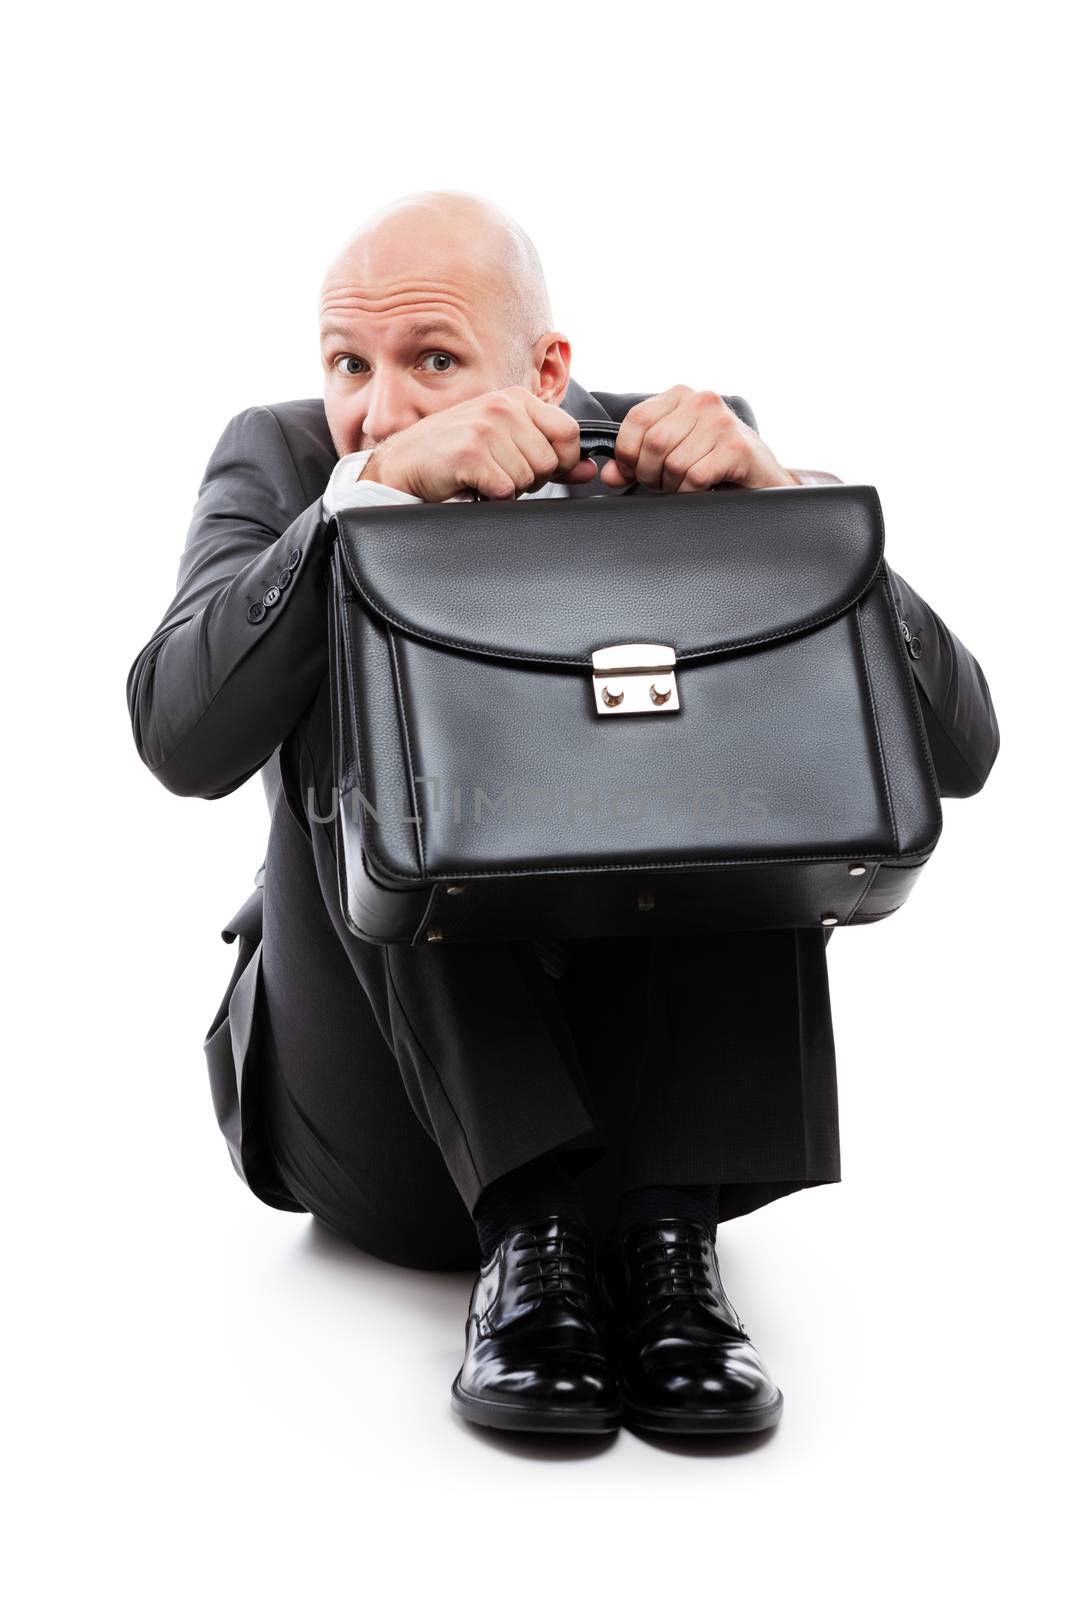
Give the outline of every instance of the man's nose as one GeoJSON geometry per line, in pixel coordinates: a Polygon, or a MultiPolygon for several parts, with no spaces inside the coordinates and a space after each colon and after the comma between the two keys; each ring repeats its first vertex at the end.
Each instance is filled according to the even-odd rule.
{"type": "Polygon", "coordinates": [[[367,446],[371,447],[418,420],[422,414],[402,379],[376,374],[372,381],[363,427],[367,446]]]}

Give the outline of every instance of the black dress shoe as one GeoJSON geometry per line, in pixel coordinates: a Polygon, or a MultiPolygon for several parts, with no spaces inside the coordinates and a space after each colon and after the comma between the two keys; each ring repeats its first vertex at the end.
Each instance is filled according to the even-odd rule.
{"type": "Polygon", "coordinates": [[[772,1426],[780,1416],[783,1400],[723,1291],[712,1236],[705,1225],[686,1220],[664,1219],[654,1224],[638,1224],[628,1229],[606,1280],[614,1312],[614,1336],[626,1421],[648,1430],[693,1433],[757,1431],[772,1426]]]}
{"type": "Polygon", "coordinates": [[[622,1414],[607,1341],[606,1319],[595,1271],[593,1240],[585,1227],[555,1216],[510,1229],[491,1256],[483,1263],[473,1289],[466,1329],[466,1355],[452,1387],[452,1407],[469,1421],[490,1427],[553,1432],[604,1432],[618,1428],[622,1414]]]}

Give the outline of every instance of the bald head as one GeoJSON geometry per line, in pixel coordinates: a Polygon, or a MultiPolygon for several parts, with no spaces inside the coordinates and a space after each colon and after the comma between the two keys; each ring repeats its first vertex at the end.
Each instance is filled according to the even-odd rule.
{"type": "Polygon", "coordinates": [[[472,297],[485,316],[495,319],[524,355],[551,326],[552,314],[541,262],[531,239],[516,221],[491,200],[461,191],[422,191],[391,202],[364,220],[341,248],[324,277],[320,304],[324,307],[337,292],[360,284],[368,299],[382,298],[423,281],[468,284],[472,297]]]}
{"type": "Polygon", "coordinates": [[[369,215],[346,241],[325,273],[320,294],[320,335],[326,379],[327,417],[339,452],[385,436],[428,412],[495,388],[518,384],[557,404],[567,383],[570,352],[566,339],[553,328],[549,298],[539,257],[530,237],[499,205],[464,191],[424,191],[406,195],[369,215]]]}

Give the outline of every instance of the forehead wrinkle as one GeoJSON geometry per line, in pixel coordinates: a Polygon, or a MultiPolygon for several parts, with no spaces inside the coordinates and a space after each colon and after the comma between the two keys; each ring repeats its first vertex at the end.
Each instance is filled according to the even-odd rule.
{"type": "MultiPolygon", "coordinates": [[[[319,303],[324,309],[329,305],[347,301],[385,309],[395,305],[425,301],[436,301],[461,305],[470,301],[471,293],[464,294],[454,283],[425,279],[393,282],[388,288],[378,289],[363,284],[348,282],[329,282],[323,286],[319,303]]],[[[474,294],[478,294],[479,286],[473,283],[471,288],[474,294]]]]}
{"type": "Polygon", "coordinates": [[[475,307],[454,293],[428,292],[423,288],[417,292],[392,292],[378,296],[344,288],[324,291],[320,308],[320,341],[332,337],[349,337],[353,332],[348,320],[355,316],[367,316],[388,326],[415,312],[423,314],[404,335],[411,338],[425,336],[429,331],[423,324],[444,321],[450,324],[453,336],[469,343],[478,342],[479,336],[475,307]]]}
{"type": "Polygon", "coordinates": [[[425,317],[449,317],[461,321],[469,317],[471,308],[459,301],[446,301],[422,297],[401,301],[388,305],[369,304],[359,297],[345,296],[324,300],[320,308],[320,321],[331,315],[361,314],[381,318],[395,318],[399,315],[421,311],[425,317]]]}

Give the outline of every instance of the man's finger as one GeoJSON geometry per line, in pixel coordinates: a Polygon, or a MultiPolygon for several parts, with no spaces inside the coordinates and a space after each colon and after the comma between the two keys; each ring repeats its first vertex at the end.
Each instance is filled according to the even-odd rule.
{"type": "Polygon", "coordinates": [[[663,493],[676,493],[690,469],[702,461],[714,447],[714,436],[709,434],[709,430],[697,422],[688,434],[669,450],[662,463],[661,486],[663,493]]]}
{"type": "Polygon", "coordinates": [[[665,459],[693,430],[696,419],[687,408],[677,407],[651,424],[644,434],[634,472],[639,482],[657,490],[661,490],[665,459]]]}
{"type": "Polygon", "coordinates": [[[678,492],[703,492],[722,483],[731,481],[731,474],[738,470],[734,454],[720,445],[712,448],[691,464],[680,483],[678,492]]]}
{"type": "Polygon", "coordinates": [[[528,492],[537,486],[537,472],[514,437],[501,433],[490,441],[490,450],[493,458],[503,473],[507,474],[512,486],[510,494],[493,494],[493,498],[517,498],[520,494],[528,492]]]}
{"type": "Polygon", "coordinates": [[[598,475],[596,463],[590,459],[579,462],[576,466],[568,471],[561,471],[552,475],[551,481],[566,483],[579,483],[592,481],[598,475]]]}
{"type": "Polygon", "coordinates": [[[600,472],[601,483],[610,488],[619,487],[626,483],[633,482],[632,478],[625,477],[614,460],[608,460],[603,465],[600,472]]]}
{"type": "Polygon", "coordinates": [[[580,447],[580,429],[577,421],[559,407],[539,400],[531,394],[528,398],[529,415],[532,423],[551,444],[562,467],[568,467],[578,464],[580,447]]]}
{"type": "Polygon", "coordinates": [[[513,435],[514,440],[529,462],[536,478],[535,488],[542,486],[554,474],[577,465],[579,460],[577,439],[570,441],[566,431],[559,428],[554,419],[539,411],[523,418],[513,435]],[[552,427],[552,434],[546,433],[546,425],[552,427]]]}
{"type": "Polygon", "coordinates": [[[625,415],[615,443],[615,461],[619,469],[620,481],[630,481],[635,476],[645,434],[647,429],[674,410],[680,400],[677,391],[669,390],[661,394],[652,396],[630,409],[625,415]]]}

